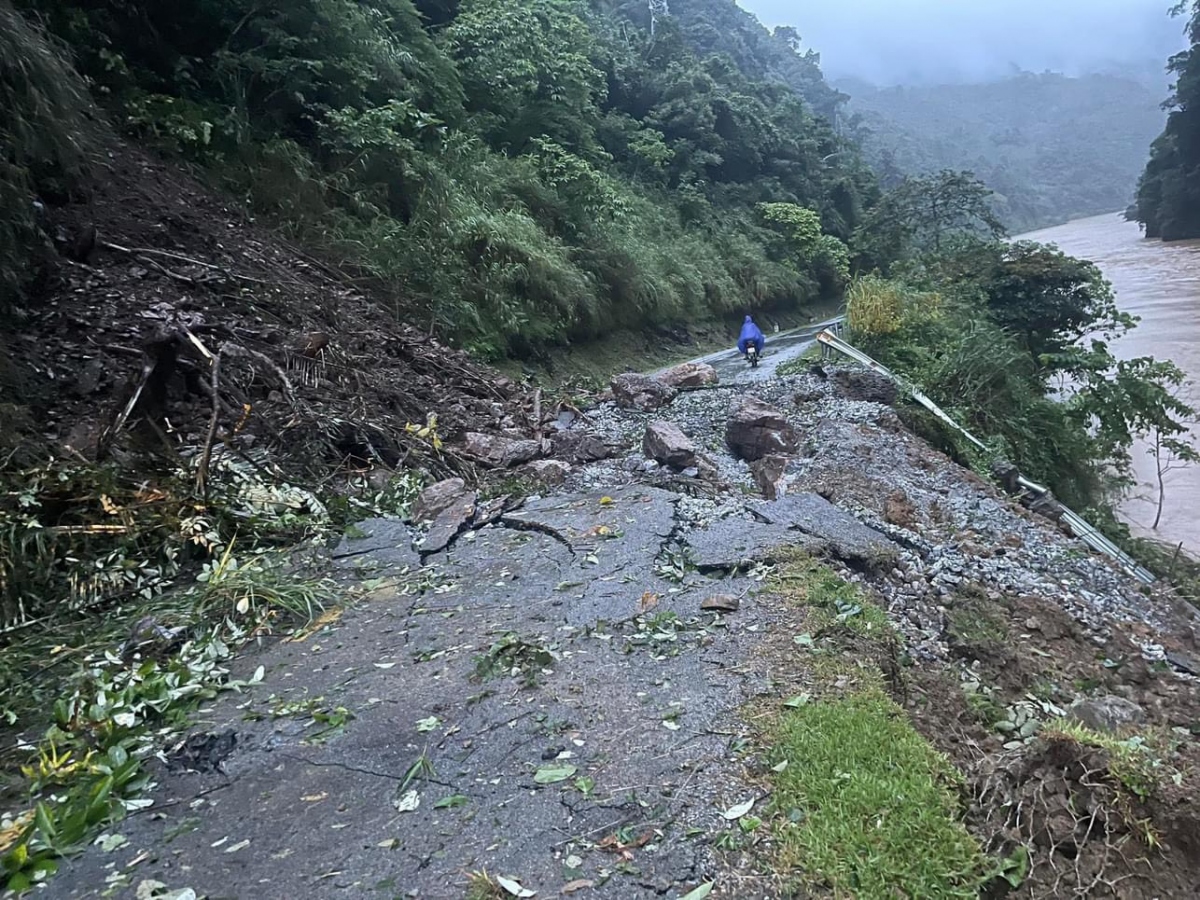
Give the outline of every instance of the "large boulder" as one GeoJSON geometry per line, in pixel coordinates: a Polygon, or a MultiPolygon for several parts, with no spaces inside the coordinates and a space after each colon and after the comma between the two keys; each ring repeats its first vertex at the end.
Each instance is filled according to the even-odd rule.
{"type": "Polygon", "coordinates": [[[431,522],[452,506],[468,497],[470,503],[474,503],[475,493],[467,488],[465,481],[461,478],[450,478],[431,485],[423,490],[414,504],[411,515],[412,521],[418,524],[431,522]]]}
{"type": "Polygon", "coordinates": [[[753,396],[740,398],[732,407],[726,427],[726,442],[734,455],[749,462],[757,461],[766,456],[794,453],[799,447],[799,436],[780,411],[753,396]]]}
{"type": "Polygon", "coordinates": [[[532,477],[544,484],[554,486],[563,484],[570,473],[571,469],[570,465],[560,460],[552,459],[545,459],[532,461],[526,468],[532,477]]]}
{"type": "Polygon", "coordinates": [[[612,378],[611,387],[616,403],[623,408],[644,411],[653,411],[668,405],[674,400],[678,393],[676,389],[659,378],[635,373],[623,373],[612,378]]]}
{"type": "Polygon", "coordinates": [[[643,451],[647,457],[676,470],[683,470],[697,465],[697,448],[693,441],[675,424],[667,421],[659,420],[651,423],[646,429],[643,439],[643,451]]]}
{"type": "Polygon", "coordinates": [[[487,466],[494,468],[506,468],[526,462],[538,456],[542,450],[539,442],[532,440],[523,440],[495,435],[488,435],[469,431],[464,438],[464,454],[487,466]]]}
{"type": "Polygon", "coordinates": [[[662,373],[659,377],[663,382],[677,389],[693,389],[717,384],[719,379],[716,369],[710,364],[694,362],[687,362],[674,367],[662,373]]]}

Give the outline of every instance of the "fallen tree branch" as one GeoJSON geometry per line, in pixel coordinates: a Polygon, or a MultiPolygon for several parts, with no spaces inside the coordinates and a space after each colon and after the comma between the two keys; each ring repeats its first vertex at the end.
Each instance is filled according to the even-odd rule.
{"type": "MultiPolygon", "coordinates": [[[[232,278],[258,284],[275,285],[276,281],[237,274],[227,268],[168,251],[160,250],[153,248],[129,248],[102,240],[99,245],[106,249],[135,256],[158,256],[190,264],[224,274],[232,278]]],[[[195,284],[195,280],[166,269],[156,264],[159,269],[169,276],[195,284]]]]}
{"type": "Polygon", "coordinates": [[[212,412],[208,429],[196,475],[195,492],[207,502],[207,476],[217,429],[220,410],[220,371],[225,349],[224,345],[218,352],[213,361],[213,370],[211,379],[212,401],[212,412]]]}

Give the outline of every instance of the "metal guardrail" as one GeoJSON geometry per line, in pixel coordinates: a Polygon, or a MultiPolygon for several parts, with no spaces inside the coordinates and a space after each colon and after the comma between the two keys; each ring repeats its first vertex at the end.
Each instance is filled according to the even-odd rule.
{"type": "MultiPolygon", "coordinates": [[[[1048,488],[1018,475],[1016,482],[1021,488],[1038,498],[1050,499],[1074,535],[1094,550],[1115,560],[1130,575],[1146,585],[1156,582],[1155,576],[1080,516],[1052,497],[1048,488]]],[[[826,348],[840,353],[893,382],[909,393],[912,398],[940,420],[959,433],[980,450],[987,451],[987,446],[954,420],[922,392],[906,382],[886,367],[842,339],[839,335],[824,329],[817,337],[825,357],[826,348]]]]}

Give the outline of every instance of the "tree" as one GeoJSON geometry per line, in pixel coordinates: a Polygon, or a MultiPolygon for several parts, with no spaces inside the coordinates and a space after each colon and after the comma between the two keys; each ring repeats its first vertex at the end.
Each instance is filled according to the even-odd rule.
{"type": "Polygon", "coordinates": [[[1196,454],[1188,438],[1190,423],[1197,422],[1197,411],[1180,397],[1180,391],[1187,381],[1185,373],[1172,362],[1142,357],[1116,362],[1112,369],[1087,373],[1087,383],[1068,401],[1072,414],[1093,433],[1097,458],[1110,463],[1120,481],[1127,485],[1132,483],[1130,449],[1137,438],[1147,438],[1157,461],[1160,515],[1164,487],[1163,477],[1172,468],[1196,460],[1196,454]]]}
{"type": "Polygon", "coordinates": [[[992,191],[969,172],[943,170],[935,175],[905,178],[898,186],[886,193],[865,220],[854,241],[855,248],[870,266],[879,264],[881,260],[894,259],[913,251],[940,254],[948,237],[957,234],[980,235],[995,239],[1005,236],[1005,230],[993,212],[991,205],[992,191]]]}
{"type": "Polygon", "coordinates": [[[794,260],[800,271],[817,277],[826,289],[839,295],[843,292],[850,279],[849,252],[845,244],[834,236],[822,233],[820,215],[812,210],[790,203],[765,203],[758,206],[759,211],[766,221],[778,227],[786,235],[794,260]]]}
{"type": "MultiPolygon", "coordinates": [[[[1164,105],[1170,112],[1165,129],[1151,147],[1151,156],[1138,185],[1136,217],[1145,228],[1147,236],[1171,240],[1185,239],[1200,236],[1200,0],[1194,0],[1185,30],[1190,47],[1169,60],[1168,69],[1176,79],[1172,93],[1164,105]]],[[[1172,15],[1183,15],[1189,11],[1186,0],[1172,8],[1172,15]]]]}
{"type": "Polygon", "coordinates": [[[585,8],[572,0],[466,0],[445,35],[445,42],[457,64],[470,99],[469,108],[480,115],[483,128],[496,145],[521,153],[534,136],[544,136],[574,151],[586,153],[593,150],[597,106],[607,92],[604,74],[592,60],[599,47],[584,18],[585,8]]]}
{"type": "Polygon", "coordinates": [[[1161,520],[1165,498],[1165,478],[1168,473],[1200,461],[1200,455],[1192,442],[1164,432],[1162,428],[1154,427],[1150,437],[1150,446],[1147,452],[1155,461],[1156,486],[1157,492],[1155,517],[1151,529],[1157,530],[1161,520]]]}
{"type": "Polygon", "coordinates": [[[1107,342],[1135,325],[1132,317],[1118,310],[1112,290],[1097,266],[1089,261],[1073,258],[1053,247],[1032,242],[1012,243],[969,241],[961,244],[938,263],[946,280],[973,287],[981,292],[992,320],[1012,335],[1047,376],[1052,373],[1078,374],[1085,369],[1108,369],[1113,362],[1107,351],[1107,342]]]}

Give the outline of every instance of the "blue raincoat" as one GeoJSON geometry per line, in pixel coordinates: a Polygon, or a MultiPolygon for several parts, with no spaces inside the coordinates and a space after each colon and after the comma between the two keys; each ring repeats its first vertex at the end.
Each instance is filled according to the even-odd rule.
{"type": "Polygon", "coordinates": [[[751,316],[747,315],[741,330],[737,346],[740,354],[745,355],[749,344],[753,343],[761,357],[765,344],[765,339],[762,332],[754,323],[751,316]]]}

